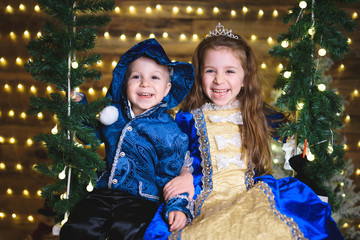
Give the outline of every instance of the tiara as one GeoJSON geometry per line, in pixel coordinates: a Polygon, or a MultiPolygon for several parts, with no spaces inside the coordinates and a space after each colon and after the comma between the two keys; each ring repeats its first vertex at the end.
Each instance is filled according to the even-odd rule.
{"type": "Polygon", "coordinates": [[[224,28],[224,26],[220,24],[220,21],[213,31],[209,31],[209,35],[206,37],[223,36],[228,37],[236,39],[238,39],[238,36],[237,36],[233,34],[231,29],[229,30],[224,28]]]}

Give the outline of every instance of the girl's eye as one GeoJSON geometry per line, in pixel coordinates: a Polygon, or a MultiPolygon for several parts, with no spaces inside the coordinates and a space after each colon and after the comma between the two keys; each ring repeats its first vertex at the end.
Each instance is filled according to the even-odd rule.
{"type": "Polygon", "coordinates": [[[139,79],[141,77],[138,75],[135,75],[131,76],[131,79],[139,79]]]}
{"type": "Polygon", "coordinates": [[[215,71],[211,69],[207,69],[206,68],[205,73],[214,73],[215,71]]]}
{"type": "Polygon", "coordinates": [[[235,73],[235,71],[231,70],[227,70],[226,73],[235,73]]]}
{"type": "Polygon", "coordinates": [[[160,79],[160,78],[156,76],[152,76],[152,79],[156,79],[154,80],[160,79]]]}

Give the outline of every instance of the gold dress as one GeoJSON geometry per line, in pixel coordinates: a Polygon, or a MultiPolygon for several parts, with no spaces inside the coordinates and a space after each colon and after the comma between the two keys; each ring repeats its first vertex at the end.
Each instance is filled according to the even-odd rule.
{"type": "Polygon", "coordinates": [[[206,162],[204,162],[203,179],[204,189],[195,201],[195,213],[201,205],[201,212],[184,230],[169,237],[171,239],[177,239],[181,236],[181,240],[207,240],[212,239],[217,240],[221,239],[225,240],[236,239],[277,239],[302,239],[301,234],[298,230],[296,223],[279,213],[271,204],[271,191],[264,182],[259,182],[247,191],[245,177],[248,170],[248,165],[242,151],[239,125],[243,125],[238,103],[223,107],[218,107],[213,105],[207,104],[202,107],[202,110],[205,122],[210,152],[208,159],[211,163],[211,169],[206,169],[206,162]],[[206,181],[209,174],[211,175],[212,189],[208,189],[206,181]],[[294,232],[297,232],[298,238],[294,237],[294,232]]]}

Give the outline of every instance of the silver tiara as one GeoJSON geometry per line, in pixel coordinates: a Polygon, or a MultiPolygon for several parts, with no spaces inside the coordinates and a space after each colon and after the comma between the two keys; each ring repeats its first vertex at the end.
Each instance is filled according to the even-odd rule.
{"type": "Polygon", "coordinates": [[[215,29],[213,31],[209,31],[209,35],[206,37],[223,36],[229,37],[231,38],[238,39],[238,36],[237,36],[233,34],[231,29],[229,30],[224,28],[224,26],[219,23],[221,22],[219,22],[215,29]]]}

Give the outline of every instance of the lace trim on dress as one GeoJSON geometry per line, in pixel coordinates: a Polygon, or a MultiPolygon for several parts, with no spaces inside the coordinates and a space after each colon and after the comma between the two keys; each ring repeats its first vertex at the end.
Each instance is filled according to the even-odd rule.
{"type": "Polygon", "coordinates": [[[263,191],[264,193],[267,197],[270,204],[271,208],[276,216],[277,216],[284,222],[285,222],[290,229],[293,236],[295,240],[306,240],[306,239],[303,234],[299,228],[298,224],[290,217],[288,217],[280,212],[276,207],[275,202],[275,198],[270,187],[264,182],[260,181],[255,184],[255,188],[256,187],[263,191]]]}
{"type": "Polygon", "coordinates": [[[241,101],[237,100],[232,103],[228,105],[220,106],[213,103],[206,103],[200,108],[204,111],[211,110],[226,110],[231,109],[240,108],[240,102],[241,101]]]}
{"type": "Polygon", "coordinates": [[[225,149],[227,144],[230,144],[237,147],[241,147],[242,144],[241,139],[240,133],[236,133],[230,138],[228,138],[228,139],[220,135],[215,136],[215,141],[219,151],[225,149]]]}
{"type": "Polygon", "coordinates": [[[238,155],[237,153],[234,157],[230,158],[226,156],[222,155],[216,155],[216,160],[218,169],[223,169],[228,167],[230,163],[231,163],[243,169],[245,168],[245,162],[246,161],[242,160],[242,155],[240,152],[238,155]]]}
{"type": "Polygon", "coordinates": [[[233,123],[237,125],[243,125],[243,121],[241,111],[237,112],[225,117],[223,116],[209,115],[209,120],[212,122],[216,123],[223,122],[221,123],[229,122],[233,123]]]}

